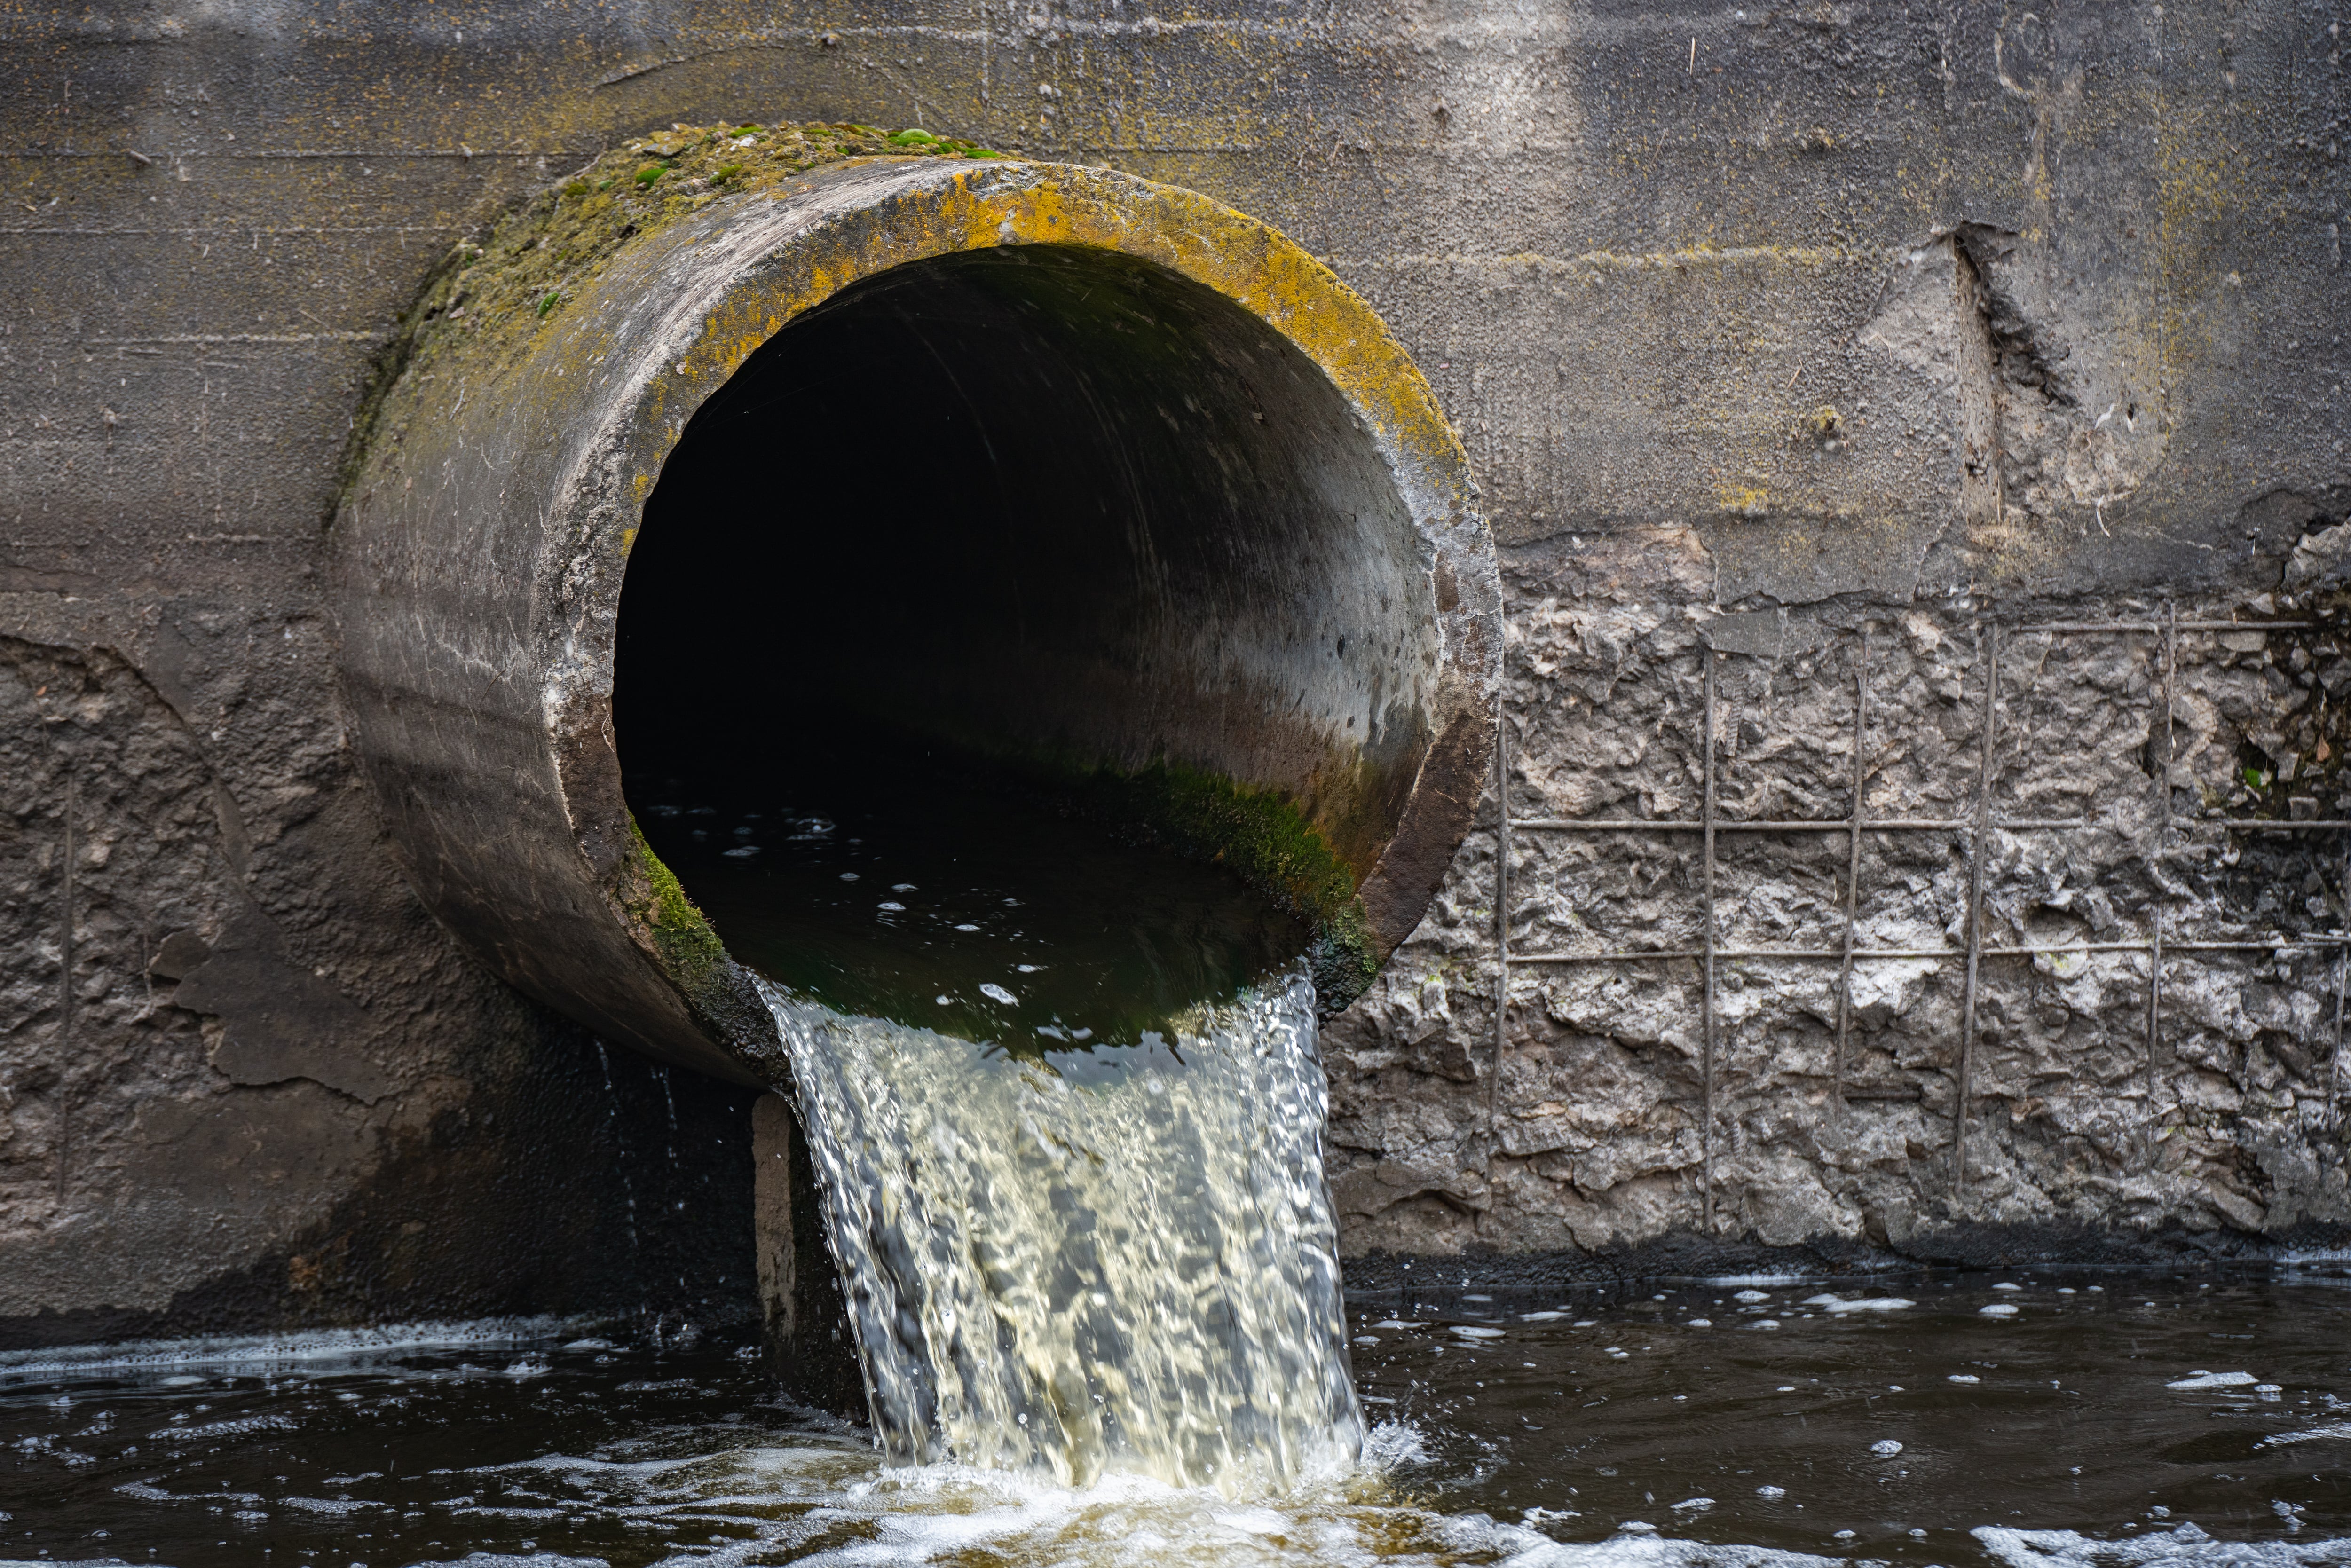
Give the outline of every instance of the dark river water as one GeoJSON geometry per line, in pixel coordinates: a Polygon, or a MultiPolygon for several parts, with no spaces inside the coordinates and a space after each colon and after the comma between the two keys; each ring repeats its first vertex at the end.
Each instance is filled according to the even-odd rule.
{"type": "Polygon", "coordinates": [[[198,1343],[0,1357],[0,1561],[209,1564],[838,1564],[1510,1563],[1519,1568],[1801,1568],[1809,1564],[2351,1563],[2351,1285],[2331,1263],[2261,1277],[2026,1273],[1827,1281],[1684,1281],[1533,1297],[1476,1293],[1352,1301],[1353,1366],[1375,1431],[1364,1466],[1279,1497],[1229,1497],[1114,1479],[1083,1492],[971,1469],[883,1470],[860,1429],[778,1405],[746,1347],[712,1338],[663,1344],[579,1333],[419,1330],[300,1341],[198,1343]]]}

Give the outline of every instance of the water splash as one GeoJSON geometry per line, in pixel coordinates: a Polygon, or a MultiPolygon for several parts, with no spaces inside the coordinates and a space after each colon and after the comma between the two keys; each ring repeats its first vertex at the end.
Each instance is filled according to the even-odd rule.
{"type": "Polygon", "coordinates": [[[791,1061],[884,1457],[893,1464],[960,1464],[1029,1472],[1078,1487],[1112,1471],[1234,1493],[1290,1487],[1353,1460],[1364,1430],[1346,1361],[1336,1233],[1321,1158],[1328,1095],[1317,1054],[1312,985],[1301,971],[1219,1005],[1201,1005],[1144,1045],[1029,1059],[906,1024],[844,1016],[762,984],[791,1061]]]}

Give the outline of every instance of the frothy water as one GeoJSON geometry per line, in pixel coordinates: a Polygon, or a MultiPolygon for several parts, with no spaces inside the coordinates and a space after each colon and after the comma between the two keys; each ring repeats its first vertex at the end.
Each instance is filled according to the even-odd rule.
{"type": "Polygon", "coordinates": [[[1225,1002],[1196,1006],[1137,1045],[1025,1056],[901,1022],[844,1015],[762,984],[787,1048],[861,1354],[879,1447],[893,1464],[965,1466],[1024,1472],[1062,1487],[1087,1487],[1110,1473],[1165,1486],[1258,1493],[1336,1474],[1358,1454],[1364,1427],[1346,1362],[1344,1311],[1322,1146],[1327,1108],[1311,981],[1293,972],[1225,1002]]]}
{"type": "Polygon", "coordinates": [[[2351,1279],[2011,1274],[1785,1282],[1749,1301],[1723,1284],[1660,1281],[1533,1295],[1489,1289],[1357,1298],[1349,1312],[1369,1430],[1360,1460],[1280,1491],[1239,1495],[1110,1472],[1083,1487],[1033,1471],[885,1464],[867,1430],[782,1401],[741,1332],[643,1333],[622,1325],[511,1322],[0,1354],[0,1559],[241,1568],[258,1563],[652,1568],[656,1564],[953,1564],[967,1568],[1171,1568],[1175,1564],[1466,1568],[2300,1568],[2351,1563],[2351,1390],[2343,1356],[2351,1279]],[[1838,1313],[1824,1299],[1910,1303],[1838,1313]],[[2004,1299],[2021,1312],[1987,1319],[1977,1309],[2004,1299]]]}

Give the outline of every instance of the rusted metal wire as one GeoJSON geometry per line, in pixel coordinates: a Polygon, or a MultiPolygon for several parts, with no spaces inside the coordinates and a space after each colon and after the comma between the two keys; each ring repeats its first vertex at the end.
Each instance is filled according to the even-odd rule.
{"type": "Polygon", "coordinates": [[[1497,950],[1494,1031],[1491,1065],[1487,1090],[1486,1118],[1489,1139],[1498,1132],[1498,1089],[1505,1055],[1510,991],[1510,834],[1507,697],[1507,636],[1502,657],[1502,682],[1496,697],[1497,872],[1495,913],[1497,950]]]}
{"type": "MultiPolygon", "coordinates": [[[[2157,1113],[2156,1090],[2161,1039],[2164,915],[2159,899],[2152,904],[2149,913],[2150,941],[2145,1054],[2142,1095],[2142,1158],[2148,1166],[2153,1166],[2157,1113]]],[[[2177,604],[2168,604],[2165,619],[2162,646],[2163,663],[2160,690],[2163,707],[2161,754],[2155,782],[2159,803],[2154,825],[2155,843],[2148,858],[2149,870],[2161,892],[2160,860],[2168,846],[2171,820],[2170,770],[2174,741],[2172,718],[2177,643],[2177,604]]]]}
{"type": "Polygon", "coordinates": [[[2321,623],[2306,621],[2240,622],[2232,621],[2179,621],[2168,618],[2162,620],[2092,622],[2057,622],[2017,628],[2019,635],[2117,632],[2161,633],[2168,627],[2173,631],[2218,632],[2262,632],[2318,629],[2321,623]]]}
{"type": "MultiPolygon", "coordinates": [[[[2331,951],[2351,946],[2351,936],[2325,936],[2257,942],[2166,942],[2166,953],[2245,953],[2283,954],[2331,951]]],[[[1702,947],[1680,949],[1651,948],[1608,949],[1585,952],[1535,952],[1514,955],[1514,965],[1557,965],[1663,959],[1702,959],[1708,952],[1702,947]]],[[[1982,957],[2007,957],[2106,953],[2142,953],[2150,951],[2151,942],[2142,940],[2091,943],[1985,946],[1977,950],[1982,957]]],[[[1843,948],[1762,947],[1747,948],[1716,947],[1713,956],[1719,960],[1841,960],[1848,956],[1843,948]]],[[[1849,956],[1854,962],[1929,959],[1966,959],[1970,951],[1964,946],[1936,948],[1867,948],[1855,946],[1849,956]]]]}
{"type": "Polygon", "coordinates": [[[1855,671],[1855,715],[1853,737],[1853,791],[1848,874],[1845,905],[1842,966],[1838,982],[1835,1043],[1833,1057],[1832,1092],[1841,1106],[1844,1103],[1854,953],[1857,937],[1857,898],[1862,853],[1867,716],[1869,632],[1865,623],[1860,633],[1859,656],[1855,671]]]}
{"type": "Polygon", "coordinates": [[[1967,1180],[1966,1137],[1971,1087],[1982,941],[1983,884],[1991,827],[1991,805],[1998,707],[1998,629],[1996,623],[1983,624],[1984,703],[1976,811],[1977,826],[1969,841],[1970,878],[1966,919],[1967,945],[1961,1027],[1953,1113],[1954,1188],[1963,1193],[1967,1180]]]}
{"type": "MultiPolygon", "coordinates": [[[[2344,1060],[2346,1001],[2351,995],[2351,946],[2338,948],[2333,1049],[2331,1053],[2327,1093],[2329,1123],[2340,1124],[2344,1060]]],[[[2346,917],[2351,917],[2351,839],[2344,842],[2345,858],[2342,884],[2346,917]]]]}
{"type": "MultiPolygon", "coordinates": [[[[1839,961],[1838,1015],[1832,1086],[1840,1102],[1921,1098],[1918,1090],[1846,1085],[1853,966],[1866,961],[1961,959],[1966,964],[1954,1119],[1954,1182],[1963,1191],[1967,1178],[1966,1141],[1982,959],[2105,953],[2148,953],[2150,959],[2147,1069],[2140,1094],[2153,1120],[2155,1068],[2160,1041],[2162,967],[2167,954],[2257,954],[2276,956],[2332,951],[2338,956],[2329,1106],[2341,1118],[2351,1000],[2351,936],[2311,936],[2255,941],[2168,941],[2158,909],[2145,940],[1994,946],[1982,941],[1983,890],[1990,831],[2095,831],[2107,825],[2088,818],[2001,818],[1991,814],[1991,774],[1997,742],[1999,662],[1997,625],[1982,624],[1986,683],[1977,809],[1970,818],[1867,818],[1863,803],[1870,640],[1864,627],[1856,681],[1855,786],[1852,811],[1843,818],[1746,821],[1720,817],[1716,776],[1719,650],[1706,650],[1703,755],[1706,786],[1698,819],[1512,818],[1501,790],[1502,866],[1498,874],[1498,982],[1495,1056],[1497,1080],[1505,1038],[1502,1018],[1510,967],[1681,960],[1702,964],[1701,1212],[1705,1229],[1713,1228],[1719,967],[1724,961],[1839,961]],[[1507,929],[1507,846],[1513,829],[1538,832],[1699,834],[1702,841],[1702,940],[1698,947],[1510,953],[1507,929]],[[1844,939],[1836,948],[1727,947],[1719,941],[1716,838],[1720,833],[1845,833],[1850,841],[1844,939]],[[1967,945],[1945,948],[1867,948],[1857,944],[1858,881],[1864,832],[1950,831],[1969,834],[1967,945]]],[[[2318,622],[2179,620],[2175,603],[2158,620],[2044,623],[2014,629],[2016,635],[2142,633],[2163,637],[2163,768],[2158,768],[2156,853],[2168,852],[2178,821],[2171,801],[2168,763],[2176,743],[2173,707],[2179,632],[2300,632],[2320,628],[2318,622]]],[[[2197,817],[2188,825],[2255,834],[2351,831],[2351,817],[2283,821],[2197,817]]],[[[2346,841],[2345,904],[2351,908],[2351,841],[2346,841]]],[[[1507,777],[1506,741],[1498,737],[1498,777],[1507,777]]],[[[1489,1086],[1489,1126],[1495,1113],[1489,1086]]]]}
{"type": "MultiPolygon", "coordinates": [[[[1537,831],[1642,831],[1703,832],[1708,825],[1701,820],[1597,819],[1521,819],[1512,821],[1515,828],[1537,831]]],[[[1856,824],[1849,818],[1750,821],[1725,818],[1713,823],[1716,832],[1851,832],[1856,824]]],[[[1868,831],[1970,831],[1977,825],[1972,819],[1874,819],[1864,824],[1868,831]]],[[[1989,825],[1998,831],[2094,830],[2100,826],[2094,819],[1994,819],[1989,825]]]]}
{"type": "Polygon", "coordinates": [[[1716,1049],[1716,862],[1715,841],[1717,800],[1716,748],[1718,651],[1709,645],[1705,653],[1702,824],[1703,841],[1703,917],[1701,1150],[1701,1231],[1713,1232],[1713,1201],[1716,1049]]]}

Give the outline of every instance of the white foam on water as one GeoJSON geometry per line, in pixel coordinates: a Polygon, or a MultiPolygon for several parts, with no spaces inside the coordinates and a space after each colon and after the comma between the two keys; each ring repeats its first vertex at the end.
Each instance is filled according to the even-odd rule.
{"type": "Polygon", "coordinates": [[[2262,1447],[2281,1446],[2317,1440],[2351,1440],[2351,1422],[2336,1422],[2296,1432],[2273,1434],[2262,1439],[2262,1447]]]}
{"type": "Polygon", "coordinates": [[[1504,1559],[1500,1568],[1832,1568],[1844,1560],[1757,1546],[1722,1545],[1672,1538],[1650,1532],[1654,1527],[1629,1521],[1621,1528],[1633,1532],[1593,1544],[1551,1542],[1504,1559]]]}
{"type": "Polygon", "coordinates": [[[2258,1381],[2253,1375],[2241,1371],[2213,1373],[2199,1370],[2182,1379],[2167,1382],[2166,1387],[2175,1390],[2203,1390],[2252,1385],[2258,1381]]]}
{"type": "Polygon", "coordinates": [[[1917,1304],[1914,1301],[1898,1297],[1845,1298],[1824,1294],[1807,1299],[1802,1304],[1816,1307],[1834,1315],[1841,1315],[1857,1312],[1884,1312],[1909,1309],[1917,1304]]]}
{"type": "Polygon", "coordinates": [[[1971,1532],[1992,1558],[2011,1568],[2136,1568],[2139,1565],[2179,1565],[2183,1568],[2300,1568],[2304,1565],[2351,1563],[2351,1538],[2303,1542],[2217,1541],[2192,1523],[2183,1523],[2170,1531],[2107,1541],[2086,1537],[2072,1531],[2024,1531],[1993,1526],[1979,1527],[1971,1532]]]}
{"type": "Polygon", "coordinates": [[[175,1442],[203,1441],[252,1436],[266,1432],[294,1430],[298,1425],[294,1419],[281,1415],[262,1415],[195,1425],[160,1427],[149,1434],[151,1439],[175,1442]]]}
{"type": "MultiPolygon", "coordinates": [[[[706,1477],[712,1484],[738,1483],[740,1496],[684,1495],[674,1485],[648,1490],[643,1517],[670,1513],[749,1529],[751,1539],[695,1546],[663,1561],[674,1565],[791,1561],[819,1568],[902,1568],[982,1560],[1024,1568],[1445,1568],[1453,1563],[1512,1559],[1551,1544],[1537,1531],[1478,1514],[1444,1514],[1394,1500],[1375,1469],[1359,1464],[1279,1496],[1231,1498],[1211,1488],[1175,1487],[1148,1477],[1106,1471],[1086,1489],[1065,1488],[1039,1476],[949,1464],[883,1469],[866,1455],[862,1472],[798,1489],[767,1454],[746,1452],[736,1474],[706,1477]],[[779,1507],[804,1511],[775,1518],[779,1507]]],[[[1420,1455],[1417,1433],[1385,1423],[1366,1439],[1366,1451],[1420,1455]]]]}
{"type": "Polygon", "coordinates": [[[575,1334],[601,1321],[574,1315],[424,1322],[358,1329],[320,1330],[275,1335],[214,1336],[129,1343],[121,1342],[0,1353],[0,1379],[68,1376],[88,1372],[198,1365],[234,1366],[327,1361],[403,1352],[540,1342],[575,1334]]]}
{"type": "Polygon", "coordinates": [[[413,1563],[409,1568],[610,1568],[606,1559],[571,1556],[549,1552],[509,1553],[474,1552],[462,1558],[451,1559],[436,1558],[413,1563]]]}
{"type": "Polygon", "coordinates": [[[1364,1426],[1345,1360],[1345,1317],[1322,1144],[1327,1110],[1311,981],[1302,967],[1227,1005],[1196,1008],[1172,1026],[1165,1050],[1097,1052],[1079,1082],[1050,1065],[912,1025],[843,1016],[761,984],[790,1060],[883,1453],[893,1465],[961,1464],[1027,1472],[1067,1488],[1117,1471],[1234,1493],[1290,1487],[1347,1468],[1361,1446],[1364,1426]]]}

